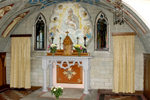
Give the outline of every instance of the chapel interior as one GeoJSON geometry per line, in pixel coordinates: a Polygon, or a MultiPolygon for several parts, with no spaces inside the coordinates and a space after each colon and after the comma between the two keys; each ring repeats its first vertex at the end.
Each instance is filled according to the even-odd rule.
{"type": "Polygon", "coordinates": [[[150,8],[150,0],[0,0],[0,100],[56,100],[54,95],[50,94],[52,87],[62,87],[63,93],[59,98],[62,100],[150,100],[150,14],[148,13],[150,8]]]}

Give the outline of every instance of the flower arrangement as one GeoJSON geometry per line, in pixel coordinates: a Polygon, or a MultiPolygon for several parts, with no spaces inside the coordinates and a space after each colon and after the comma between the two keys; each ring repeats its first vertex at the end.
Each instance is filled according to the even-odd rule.
{"type": "Polygon", "coordinates": [[[76,51],[77,51],[79,56],[80,56],[81,53],[85,48],[86,47],[79,44],[76,44],[74,47],[76,51]]]}
{"type": "Polygon", "coordinates": [[[52,96],[54,94],[56,98],[56,100],[59,100],[59,95],[60,97],[63,93],[63,88],[59,86],[57,87],[52,87],[51,90],[52,96]]]}
{"type": "Polygon", "coordinates": [[[55,53],[57,49],[57,45],[56,44],[52,44],[48,46],[48,50],[49,48],[51,53],[55,53]]]}

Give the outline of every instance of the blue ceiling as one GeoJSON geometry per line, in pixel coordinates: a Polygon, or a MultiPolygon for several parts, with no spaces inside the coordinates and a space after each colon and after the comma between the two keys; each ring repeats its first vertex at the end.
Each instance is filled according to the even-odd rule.
{"type": "Polygon", "coordinates": [[[29,0],[29,3],[34,5],[35,4],[42,4],[43,6],[42,5],[41,9],[56,3],[58,3],[66,1],[80,2],[82,2],[91,4],[95,4],[100,2],[100,0],[29,0]]]}

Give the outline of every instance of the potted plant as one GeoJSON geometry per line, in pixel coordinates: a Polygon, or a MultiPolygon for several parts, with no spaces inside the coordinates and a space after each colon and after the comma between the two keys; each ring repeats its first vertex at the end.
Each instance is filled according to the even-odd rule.
{"type": "Polygon", "coordinates": [[[51,53],[53,54],[51,55],[54,55],[57,49],[57,45],[56,44],[52,44],[47,47],[49,48],[51,53]]]}
{"type": "Polygon", "coordinates": [[[60,97],[63,93],[63,88],[59,86],[57,87],[52,87],[51,90],[52,95],[55,95],[56,99],[57,100],[59,100],[59,95],[60,97]]]}
{"type": "Polygon", "coordinates": [[[78,52],[78,56],[80,56],[82,51],[86,48],[85,47],[79,44],[76,44],[74,47],[77,52],[78,52]]]}

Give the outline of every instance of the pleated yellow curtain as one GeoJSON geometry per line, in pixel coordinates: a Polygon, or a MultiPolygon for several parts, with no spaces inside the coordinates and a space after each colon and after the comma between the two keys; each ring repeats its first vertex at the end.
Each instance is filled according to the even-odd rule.
{"type": "Polygon", "coordinates": [[[30,37],[12,37],[11,40],[11,70],[10,83],[10,87],[15,88],[31,88],[30,77],[30,37]]]}
{"type": "Polygon", "coordinates": [[[130,93],[134,93],[135,91],[135,84],[134,86],[135,82],[134,83],[135,79],[135,49],[135,45],[134,40],[135,36],[134,35],[131,35],[127,36],[113,36],[113,41],[114,57],[114,85],[113,92],[119,93],[117,92],[130,93]]]}

